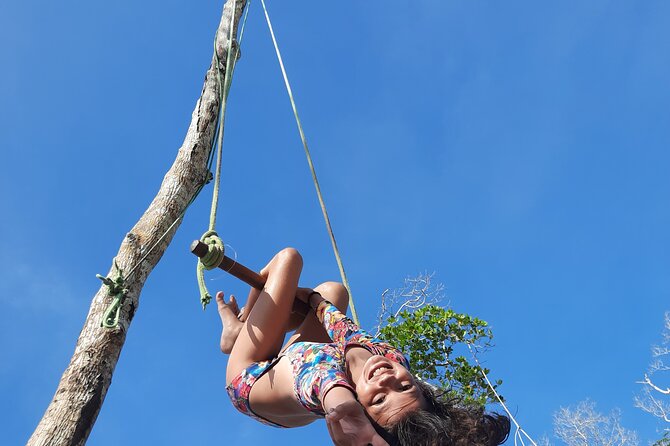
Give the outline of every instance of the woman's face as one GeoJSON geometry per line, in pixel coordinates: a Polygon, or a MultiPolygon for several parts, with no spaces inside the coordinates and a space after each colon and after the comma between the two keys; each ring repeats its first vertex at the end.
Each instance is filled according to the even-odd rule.
{"type": "Polygon", "coordinates": [[[370,357],[365,364],[356,386],[356,391],[359,401],[363,406],[370,417],[381,426],[387,426],[395,424],[409,412],[425,407],[426,403],[422,393],[411,374],[405,367],[382,356],[376,355],[370,357]]]}

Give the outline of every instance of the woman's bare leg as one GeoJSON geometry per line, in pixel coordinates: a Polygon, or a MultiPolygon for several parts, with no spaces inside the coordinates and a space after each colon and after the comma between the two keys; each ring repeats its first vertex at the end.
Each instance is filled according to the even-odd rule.
{"type": "MultiPolygon", "coordinates": [[[[295,301],[302,299],[305,309],[308,309],[306,301],[309,295],[312,291],[312,289],[306,288],[298,288],[292,311],[286,331],[287,332],[297,329],[303,321],[306,315],[303,311],[301,315],[302,308],[298,307],[298,302],[295,301]]],[[[241,308],[237,314],[237,318],[242,322],[245,322],[249,313],[255,304],[260,294],[260,290],[253,288],[250,289],[245,305],[241,308]]]]}
{"type": "MultiPolygon", "coordinates": [[[[306,316],[292,311],[284,331],[286,333],[295,330],[294,334],[288,339],[282,350],[295,342],[318,342],[327,343],[332,341],[323,327],[316,317],[313,311],[309,311],[306,316]]],[[[348,308],[349,298],[347,290],[341,283],[333,282],[324,282],[314,289],[304,288],[298,288],[295,298],[306,302],[313,291],[317,292],[334,305],[344,314],[348,308]]],[[[224,329],[222,335],[221,348],[224,353],[230,353],[242,325],[239,321],[245,320],[244,315],[240,314],[236,317],[240,320],[236,321],[228,316],[230,328],[226,328],[225,320],[223,315],[224,329]]],[[[244,308],[250,311],[261,291],[252,289],[244,308]]],[[[237,305],[233,296],[231,296],[231,309],[235,314],[237,305]]],[[[220,298],[217,294],[217,304],[220,298]]],[[[229,315],[231,311],[226,311],[229,315]]]]}
{"type": "MultiPolygon", "coordinates": [[[[229,357],[227,373],[227,382],[229,382],[251,363],[271,359],[278,354],[288,325],[294,300],[296,296],[298,281],[302,268],[302,258],[296,250],[288,248],[278,253],[260,273],[267,279],[264,290],[260,292],[247,317],[240,328],[229,357]]],[[[224,312],[226,320],[234,326],[237,315],[232,311],[232,307],[228,306],[224,312]]]]}
{"type": "MultiPolygon", "coordinates": [[[[247,299],[245,306],[239,309],[235,296],[231,295],[228,303],[225,302],[225,297],[223,292],[218,292],[216,296],[217,305],[222,324],[222,332],[220,340],[220,345],[221,351],[225,354],[230,354],[241,329],[249,314],[260,294],[261,290],[252,288],[247,299]]],[[[296,309],[294,299],[294,307],[284,330],[285,333],[296,330],[301,326],[307,315],[296,309]]],[[[300,299],[307,305],[306,301],[313,290],[308,288],[298,288],[296,296],[296,300],[300,299]]],[[[279,346],[283,342],[283,338],[277,341],[279,346]]]]}
{"type": "MultiPolygon", "coordinates": [[[[327,343],[332,342],[323,326],[319,321],[312,310],[307,315],[302,323],[285,344],[284,349],[295,342],[316,342],[327,343]]],[[[323,296],[322,297],[330,302],[334,305],[345,315],[349,301],[349,295],[346,289],[341,283],[333,282],[325,282],[313,289],[323,296]]]]}

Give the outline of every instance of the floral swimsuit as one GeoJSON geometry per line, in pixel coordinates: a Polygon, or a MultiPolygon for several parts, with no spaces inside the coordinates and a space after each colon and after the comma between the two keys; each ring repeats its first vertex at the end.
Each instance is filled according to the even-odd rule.
{"type": "Polygon", "coordinates": [[[277,427],[284,427],[259,416],[252,411],[249,401],[249,394],[254,383],[284,356],[291,362],[294,376],[294,392],[297,399],[306,410],[321,416],[325,416],[320,397],[334,386],[342,386],[354,391],[346,376],[344,351],[349,347],[354,346],[363,347],[375,355],[381,355],[400,364],[409,369],[409,365],[404,355],[398,350],[366,333],[328,301],[322,301],[316,309],[316,315],[333,341],[332,343],[296,342],[287,347],[278,357],[271,360],[253,363],[232,380],[226,389],[233,405],[241,412],[265,424],[277,427]]]}

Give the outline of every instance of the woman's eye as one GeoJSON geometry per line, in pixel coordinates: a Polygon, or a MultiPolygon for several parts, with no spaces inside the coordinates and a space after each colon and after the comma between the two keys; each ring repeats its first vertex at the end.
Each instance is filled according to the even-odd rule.
{"type": "Polygon", "coordinates": [[[411,384],[407,384],[403,386],[402,389],[404,391],[410,390],[413,386],[411,384]]]}
{"type": "Polygon", "coordinates": [[[373,401],[373,405],[378,405],[382,403],[385,399],[385,396],[383,395],[377,398],[373,401]]]}

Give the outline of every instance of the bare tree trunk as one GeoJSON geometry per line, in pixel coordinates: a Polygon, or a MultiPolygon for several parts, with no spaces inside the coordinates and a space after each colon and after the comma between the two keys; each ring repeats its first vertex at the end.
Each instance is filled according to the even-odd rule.
{"type": "MultiPolygon", "coordinates": [[[[63,374],[55,394],[43,417],[29,440],[28,445],[84,445],[98,415],[110,384],[129,327],[139,304],[140,293],[148,276],[160,259],[175,233],[179,223],[160,241],[161,237],[181,214],[208,175],[207,161],[214,137],[219,103],[219,88],[217,83],[216,62],[214,57],[207,72],[201,96],[197,102],[187,134],[174,163],[166,175],[156,196],[144,214],[123,240],[115,259],[120,269],[127,273],[145,256],[150,247],[158,244],[137,268],[126,284],[128,293],[123,303],[117,329],[101,328],[103,313],[112,300],[107,286],[102,286],[93,298],[89,312],[70,363],[63,374]]],[[[233,11],[233,0],[227,0],[217,32],[217,51],[221,70],[225,73],[231,16],[234,12],[234,34],[247,0],[236,0],[236,11],[233,11]]],[[[113,266],[109,274],[115,276],[117,272],[113,266]]]]}

